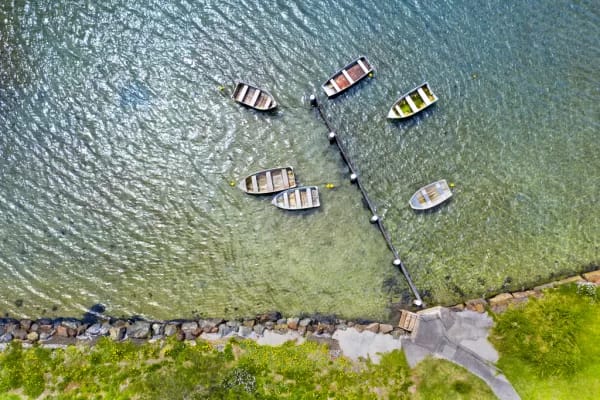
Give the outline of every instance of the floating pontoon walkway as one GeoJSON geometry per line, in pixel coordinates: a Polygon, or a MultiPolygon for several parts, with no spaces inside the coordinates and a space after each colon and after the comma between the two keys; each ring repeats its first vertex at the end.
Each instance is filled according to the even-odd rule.
{"type": "Polygon", "coordinates": [[[356,184],[360,191],[372,214],[371,222],[377,225],[394,257],[393,265],[399,267],[405,278],[415,298],[414,304],[420,307],[424,306],[422,299],[402,261],[401,260],[398,253],[391,240],[390,236],[381,219],[377,214],[375,206],[369,197],[359,178],[344,146],[338,138],[338,135],[327,119],[320,105],[317,101],[315,96],[311,94],[310,99],[311,105],[317,109],[321,118],[325,124],[329,132],[328,137],[330,142],[337,145],[343,159],[349,168],[350,174],[350,181],[356,184]]]}

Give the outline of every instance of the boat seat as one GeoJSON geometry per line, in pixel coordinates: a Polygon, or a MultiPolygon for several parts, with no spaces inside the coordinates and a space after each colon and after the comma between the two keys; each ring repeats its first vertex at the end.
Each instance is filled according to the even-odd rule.
{"type": "Polygon", "coordinates": [[[369,70],[359,58],[357,61],[357,62],[360,67],[361,67],[365,74],[369,73],[369,70]]]}
{"type": "Polygon", "coordinates": [[[425,191],[427,190],[421,190],[421,193],[423,197],[427,203],[431,203],[431,200],[427,192],[425,191]]]}
{"type": "Polygon", "coordinates": [[[285,208],[289,208],[289,203],[288,192],[284,192],[283,195],[283,200],[284,206],[285,208]]]}
{"type": "Polygon", "coordinates": [[[255,106],[256,103],[261,93],[261,91],[257,89],[256,89],[254,94],[253,97],[249,103],[250,106],[255,106]]]}
{"type": "Polygon", "coordinates": [[[236,98],[238,101],[242,102],[248,90],[248,86],[247,85],[243,85],[242,89],[241,89],[236,98]]]}
{"type": "Polygon", "coordinates": [[[287,169],[281,169],[281,171],[282,181],[285,188],[287,188],[290,186],[287,171],[287,169]]]}
{"type": "Polygon", "coordinates": [[[343,75],[344,75],[350,84],[351,85],[355,82],[351,77],[348,72],[344,69],[345,70],[342,70],[343,75]]]}
{"type": "Polygon", "coordinates": [[[268,109],[271,104],[271,102],[272,102],[270,97],[267,97],[267,99],[263,107],[266,109],[267,107],[268,109]]]}
{"type": "Polygon", "coordinates": [[[410,95],[407,95],[405,98],[407,103],[413,112],[414,113],[418,112],[419,110],[419,108],[418,108],[410,97],[410,95]]]}
{"type": "Polygon", "coordinates": [[[296,202],[296,208],[302,208],[303,205],[302,204],[300,192],[300,190],[295,190],[294,193],[295,198],[296,202]]]}
{"type": "Polygon", "coordinates": [[[255,192],[259,192],[259,189],[256,175],[252,175],[251,179],[252,183],[252,191],[255,192]]]}
{"type": "Polygon", "coordinates": [[[341,90],[341,89],[337,84],[335,80],[336,79],[331,79],[330,82],[336,91],[336,92],[340,92],[341,90]]]}
{"type": "Polygon", "coordinates": [[[271,172],[272,171],[267,171],[266,174],[266,178],[267,190],[268,192],[272,192],[274,189],[274,185],[273,178],[271,172]]]}
{"type": "Polygon", "coordinates": [[[404,116],[404,114],[401,108],[397,103],[394,107],[394,109],[398,114],[400,116],[404,116]]]}
{"type": "Polygon", "coordinates": [[[313,206],[312,195],[312,190],[311,188],[307,188],[306,190],[307,200],[308,205],[306,206],[311,207],[313,206]]]}
{"type": "Polygon", "coordinates": [[[418,92],[421,98],[422,98],[426,105],[430,105],[432,103],[429,98],[426,94],[422,88],[418,88],[418,92]]]}

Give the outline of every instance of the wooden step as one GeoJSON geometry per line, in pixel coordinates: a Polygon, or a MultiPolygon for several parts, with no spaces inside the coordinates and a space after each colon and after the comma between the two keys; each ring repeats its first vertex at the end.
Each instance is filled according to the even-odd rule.
{"type": "Polygon", "coordinates": [[[398,326],[402,329],[406,331],[411,332],[415,329],[418,318],[418,315],[412,312],[405,310],[401,310],[401,314],[399,324],[398,326]]]}

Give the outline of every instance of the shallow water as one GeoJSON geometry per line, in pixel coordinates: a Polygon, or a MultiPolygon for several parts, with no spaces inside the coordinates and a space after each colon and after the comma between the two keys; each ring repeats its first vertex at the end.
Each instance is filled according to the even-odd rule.
{"type": "Polygon", "coordinates": [[[152,318],[246,315],[273,309],[288,313],[334,313],[349,317],[386,317],[389,305],[412,297],[379,232],[369,222],[369,215],[338,154],[327,142],[327,131],[306,100],[315,92],[333,122],[416,284],[428,303],[455,303],[462,298],[489,295],[505,289],[519,289],[600,263],[600,158],[598,94],[599,16],[593,2],[491,2],[479,8],[459,1],[397,2],[322,1],[303,4],[207,1],[137,2],[110,0],[97,5],[92,2],[15,1],[0,5],[0,172],[0,312],[14,316],[78,316],[94,304],[103,303],[111,315],[140,315],[152,318]],[[293,215],[271,207],[269,199],[247,196],[229,184],[260,168],[294,165],[300,183],[321,185],[322,208],[293,215]],[[361,53],[377,68],[374,76],[333,101],[326,101],[319,87],[326,77],[361,53]],[[395,98],[426,79],[441,101],[412,120],[392,123],[384,118],[395,98]],[[268,88],[282,106],[273,114],[261,114],[238,106],[228,97],[237,78],[268,88]],[[455,184],[453,200],[433,212],[416,214],[407,202],[417,188],[442,177],[455,184]]]}

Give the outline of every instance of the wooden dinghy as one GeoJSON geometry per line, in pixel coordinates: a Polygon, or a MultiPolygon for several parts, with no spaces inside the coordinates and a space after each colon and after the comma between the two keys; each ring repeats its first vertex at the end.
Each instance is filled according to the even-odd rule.
{"type": "Polygon", "coordinates": [[[429,184],[419,189],[411,198],[409,203],[412,208],[416,210],[426,210],[434,207],[449,199],[452,195],[452,193],[446,181],[447,180],[440,180],[429,184]]]}
{"type": "Polygon", "coordinates": [[[387,116],[390,119],[402,119],[410,117],[430,106],[436,102],[438,98],[431,90],[427,82],[424,83],[401,96],[392,106],[387,116]]]}
{"type": "Polygon", "coordinates": [[[329,98],[335,97],[356,84],[361,80],[373,72],[373,68],[365,56],[361,56],[353,61],[331,76],[327,80],[322,86],[323,90],[329,98]]]}
{"type": "Polygon", "coordinates": [[[280,208],[287,210],[299,210],[319,207],[320,205],[318,186],[304,186],[286,190],[275,195],[272,201],[272,204],[280,208]]]}
{"type": "Polygon", "coordinates": [[[248,176],[239,182],[238,187],[243,191],[249,194],[270,194],[296,187],[296,181],[293,169],[293,167],[289,166],[287,167],[275,168],[262,170],[248,176]]]}
{"type": "Polygon", "coordinates": [[[273,96],[267,91],[243,82],[238,82],[233,92],[232,97],[236,102],[257,110],[264,111],[272,110],[276,108],[277,104],[273,96]]]}

